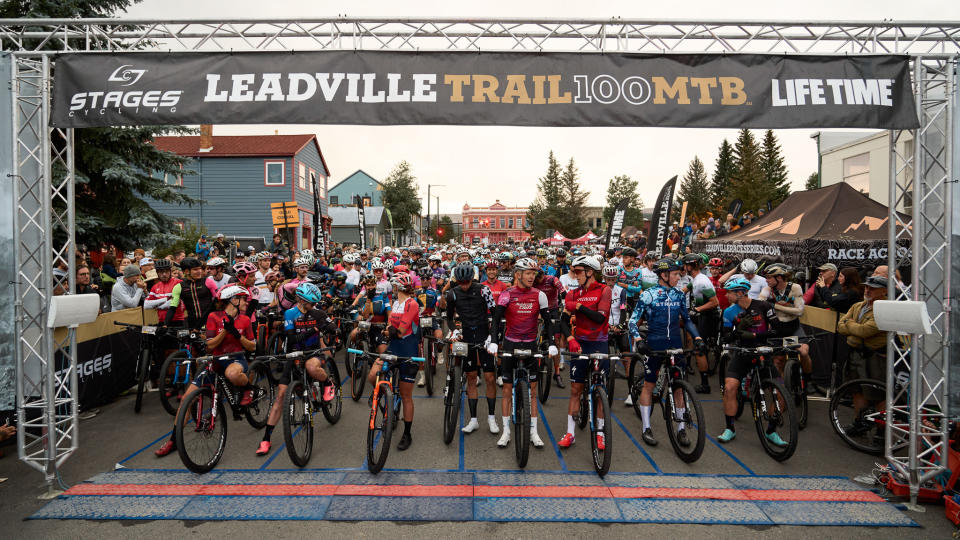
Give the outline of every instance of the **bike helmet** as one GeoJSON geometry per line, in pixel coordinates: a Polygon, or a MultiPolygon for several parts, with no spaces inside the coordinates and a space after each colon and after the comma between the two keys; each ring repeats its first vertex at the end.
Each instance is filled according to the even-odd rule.
{"type": "Polygon", "coordinates": [[[298,284],[293,282],[287,282],[281,286],[281,291],[279,295],[278,302],[282,310],[291,309],[296,304],[297,298],[296,290],[298,289],[298,284]]]}
{"type": "Polygon", "coordinates": [[[392,253],[393,249],[389,246],[385,246],[382,251],[385,255],[388,254],[392,253]]]}
{"type": "Polygon", "coordinates": [[[333,279],[336,281],[346,281],[347,279],[347,275],[344,271],[338,271],[333,274],[333,279]]]}
{"type": "Polygon", "coordinates": [[[559,258],[564,257],[566,256],[566,252],[563,248],[559,248],[556,252],[556,256],[559,258]]]}
{"type": "Polygon", "coordinates": [[[621,250],[621,255],[627,257],[636,257],[639,255],[638,254],[637,250],[631,247],[626,247],[621,250]]]}
{"type": "Polygon", "coordinates": [[[312,259],[314,255],[312,250],[310,249],[304,249],[300,251],[300,256],[303,257],[312,259]]]}
{"type": "Polygon", "coordinates": [[[591,256],[577,256],[573,261],[571,267],[585,267],[590,268],[596,272],[601,272],[601,266],[595,257],[591,256]]]}
{"type": "Polygon", "coordinates": [[[154,269],[159,272],[159,271],[164,270],[172,270],[172,265],[171,261],[165,258],[161,258],[156,260],[154,269]]]}
{"type": "Polygon", "coordinates": [[[619,274],[619,267],[612,265],[605,265],[602,270],[602,274],[604,278],[616,278],[619,274]]]}
{"type": "Polygon", "coordinates": [[[745,274],[754,274],[757,272],[758,266],[756,262],[752,259],[744,259],[740,265],[740,270],[745,274]]]}
{"type": "Polygon", "coordinates": [[[506,251],[499,254],[498,258],[501,262],[508,261],[513,261],[515,258],[514,254],[510,252],[506,251]]]}
{"type": "Polygon", "coordinates": [[[456,281],[460,282],[473,280],[475,272],[473,265],[466,263],[461,263],[454,268],[453,272],[453,276],[456,281]]]}
{"type": "Polygon", "coordinates": [[[371,265],[371,271],[381,270],[385,270],[386,266],[382,261],[378,260],[374,260],[371,265]]]}
{"type": "Polygon", "coordinates": [[[193,268],[197,268],[202,266],[200,262],[197,258],[193,257],[186,257],[181,261],[180,266],[182,270],[187,271],[193,268]]]}
{"type": "Polygon", "coordinates": [[[684,265],[691,265],[698,269],[702,262],[701,257],[697,254],[690,253],[683,256],[681,260],[684,265]]]}
{"type": "Polygon", "coordinates": [[[729,280],[724,284],[724,288],[728,291],[749,291],[751,287],[750,282],[743,278],[737,277],[729,280]]]}
{"type": "Polygon", "coordinates": [[[546,257],[548,254],[547,250],[544,248],[539,248],[536,252],[537,257],[546,257]]]}
{"type": "Polygon", "coordinates": [[[440,262],[442,261],[442,257],[438,254],[437,255],[436,253],[429,256],[428,260],[434,262],[440,262]]]}
{"type": "Polygon", "coordinates": [[[713,258],[708,261],[708,266],[712,267],[716,267],[719,268],[723,266],[723,260],[719,258],[713,258]]]}
{"type": "Polygon", "coordinates": [[[658,259],[657,255],[656,254],[652,252],[648,252],[643,258],[644,263],[651,261],[657,261],[658,259]]]}
{"type": "Polygon", "coordinates": [[[225,260],[219,257],[213,257],[206,262],[206,267],[225,267],[227,264],[225,260]]]}
{"type": "Polygon", "coordinates": [[[294,268],[301,266],[311,266],[310,262],[306,259],[301,257],[296,259],[295,259],[293,264],[294,268]]]}
{"type": "Polygon", "coordinates": [[[278,279],[281,277],[280,276],[279,272],[271,270],[267,272],[264,276],[264,281],[270,281],[274,279],[278,279]]]}
{"type": "Polygon", "coordinates": [[[485,262],[486,261],[482,257],[477,256],[479,257],[474,258],[473,263],[474,265],[479,266],[477,267],[482,266],[485,262]]]}
{"type": "Polygon", "coordinates": [[[417,273],[420,277],[423,280],[431,278],[433,275],[433,270],[427,266],[423,266],[418,268],[417,273]]]}
{"type": "Polygon", "coordinates": [[[707,265],[709,260],[709,256],[705,253],[699,253],[699,256],[701,260],[701,266],[705,266],[707,265]]]}
{"type": "Polygon", "coordinates": [[[357,256],[353,254],[348,254],[343,257],[343,262],[352,264],[357,262],[357,256]]]}
{"type": "Polygon", "coordinates": [[[393,277],[391,281],[393,285],[402,291],[408,292],[412,292],[414,288],[414,283],[410,275],[406,273],[398,273],[393,277]]]}
{"type": "Polygon", "coordinates": [[[396,265],[393,269],[395,273],[404,273],[408,272],[408,268],[407,266],[403,264],[398,264],[400,265],[396,265]]]}
{"type": "Polygon", "coordinates": [[[300,283],[295,290],[296,297],[310,303],[318,303],[321,301],[322,295],[320,290],[314,283],[300,283]]]}
{"type": "Polygon", "coordinates": [[[665,257],[657,262],[652,270],[655,273],[659,275],[664,272],[676,271],[682,269],[680,262],[677,260],[669,257],[665,257]]]}
{"type": "Polygon", "coordinates": [[[789,274],[789,270],[783,265],[779,263],[775,263],[762,270],[763,277],[783,276],[786,278],[789,274]]]}
{"type": "Polygon", "coordinates": [[[539,265],[532,259],[527,257],[518,259],[514,268],[518,271],[531,270],[535,270],[539,271],[540,269],[539,265]]]}
{"type": "Polygon", "coordinates": [[[497,263],[491,260],[492,261],[487,261],[484,266],[486,270],[491,268],[496,269],[498,268],[497,263]]]}
{"type": "Polygon", "coordinates": [[[237,262],[232,268],[237,275],[246,275],[256,273],[257,269],[255,265],[249,262],[237,262]]]}
{"type": "Polygon", "coordinates": [[[248,297],[249,295],[248,291],[235,283],[228,283],[215,292],[218,300],[228,300],[234,297],[248,297]]]}

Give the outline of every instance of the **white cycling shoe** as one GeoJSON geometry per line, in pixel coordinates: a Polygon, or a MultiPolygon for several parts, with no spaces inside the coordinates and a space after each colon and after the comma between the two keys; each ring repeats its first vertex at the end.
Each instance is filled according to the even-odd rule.
{"type": "Polygon", "coordinates": [[[464,433],[471,433],[479,428],[479,424],[477,418],[472,418],[467,425],[464,426],[461,431],[464,433]]]}
{"type": "Polygon", "coordinates": [[[495,419],[488,418],[488,425],[490,433],[495,434],[499,433],[500,431],[498,424],[497,424],[495,419]]]}
{"type": "Polygon", "coordinates": [[[419,387],[424,387],[425,385],[425,376],[423,371],[419,371],[417,376],[416,379],[416,385],[419,387]]]}
{"type": "Polygon", "coordinates": [[[500,438],[497,443],[497,446],[501,448],[505,448],[509,443],[511,439],[511,434],[509,430],[505,428],[500,438]]]}
{"type": "Polygon", "coordinates": [[[626,398],[624,401],[624,406],[629,407],[633,406],[633,402],[632,395],[628,393],[626,398]]]}
{"type": "Polygon", "coordinates": [[[530,436],[530,441],[534,447],[538,448],[542,448],[544,445],[544,443],[535,430],[531,429],[530,436]]]}

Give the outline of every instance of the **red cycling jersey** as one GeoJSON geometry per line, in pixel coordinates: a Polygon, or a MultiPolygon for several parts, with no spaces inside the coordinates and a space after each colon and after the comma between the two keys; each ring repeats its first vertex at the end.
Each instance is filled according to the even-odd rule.
{"type": "Polygon", "coordinates": [[[547,308],[548,301],[546,296],[541,290],[534,288],[509,287],[500,294],[496,302],[498,306],[504,306],[506,309],[505,313],[506,325],[504,337],[508,340],[516,342],[529,342],[537,340],[539,310],[547,308]]]}
{"type": "MultiPolygon", "coordinates": [[[[217,311],[209,314],[206,325],[206,335],[207,339],[211,339],[215,337],[220,333],[224,331],[224,322],[228,317],[226,313],[222,311],[217,311]]],[[[214,356],[240,352],[245,351],[239,339],[229,334],[227,334],[221,343],[210,352],[214,356]]],[[[251,341],[255,340],[250,319],[246,315],[240,314],[234,318],[234,325],[241,335],[251,341]]]]}
{"type": "Polygon", "coordinates": [[[566,309],[576,316],[576,325],[574,335],[578,340],[593,341],[604,341],[608,340],[609,318],[612,294],[611,289],[604,284],[594,281],[588,288],[580,287],[568,293],[565,300],[566,309]],[[584,307],[602,314],[603,318],[602,322],[598,323],[591,320],[585,316],[577,313],[576,308],[577,303],[584,307]]]}
{"type": "Polygon", "coordinates": [[[558,307],[560,291],[564,290],[563,286],[558,278],[554,276],[545,275],[542,279],[542,281],[535,286],[546,294],[548,302],[548,309],[553,309],[558,307]]]}
{"type": "Polygon", "coordinates": [[[415,332],[419,318],[419,305],[414,298],[410,297],[403,301],[398,300],[393,303],[389,318],[389,325],[398,329],[399,337],[404,338],[409,336],[415,332]]]}
{"type": "Polygon", "coordinates": [[[498,279],[494,279],[493,281],[485,281],[481,284],[488,287],[493,296],[495,303],[502,292],[508,288],[507,284],[503,282],[498,279]]]}
{"type": "Polygon", "coordinates": [[[721,311],[726,309],[730,304],[726,296],[726,290],[720,285],[718,277],[708,276],[715,289],[719,304],[719,308],[721,311]]]}

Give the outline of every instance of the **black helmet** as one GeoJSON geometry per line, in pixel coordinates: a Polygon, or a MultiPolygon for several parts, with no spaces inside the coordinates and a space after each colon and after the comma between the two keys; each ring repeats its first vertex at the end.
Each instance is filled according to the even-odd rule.
{"type": "Polygon", "coordinates": [[[631,247],[625,247],[621,252],[622,257],[623,256],[636,257],[639,255],[638,254],[637,250],[631,247]]]}
{"type": "Polygon", "coordinates": [[[682,261],[683,264],[686,265],[688,264],[698,268],[701,265],[702,261],[701,257],[697,254],[691,253],[683,256],[682,261]]]}
{"type": "Polygon", "coordinates": [[[168,270],[172,269],[172,265],[171,261],[165,258],[161,258],[156,260],[154,264],[155,270],[159,271],[164,270],[168,270]]]}
{"type": "Polygon", "coordinates": [[[203,266],[198,259],[194,257],[186,257],[180,262],[180,266],[185,272],[193,268],[197,268],[203,266]]]}
{"type": "Polygon", "coordinates": [[[457,265],[454,269],[453,274],[455,280],[459,282],[468,281],[472,281],[475,273],[474,267],[470,262],[466,262],[457,265]]]}
{"type": "Polygon", "coordinates": [[[558,250],[557,248],[556,256],[559,257],[564,257],[566,256],[566,252],[563,248],[559,248],[558,250]]]}
{"type": "Polygon", "coordinates": [[[659,275],[663,272],[668,272],[682,269],[680,262],[672,258],[667,257],[658,261],[652,270],[655,274],[659,275]]]}

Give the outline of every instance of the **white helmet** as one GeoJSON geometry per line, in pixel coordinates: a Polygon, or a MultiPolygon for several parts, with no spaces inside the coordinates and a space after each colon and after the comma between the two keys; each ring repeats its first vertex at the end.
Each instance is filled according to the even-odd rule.
{"type": "Polygon", "coordinates": [[[431,261],[438,262],[442,261],[442,257],[438,254],[434,254],[430,255],[428,260],[431,261]]]}
{"type": "Polygon", "coordinates": [[[378,260],[374,260],[371,265],[371,271],[378,270],[386,270],[386,266],[382,261],[378,260]]]}
{"type": "Polygon", "coordinates": [[[388,254],[392,253],[392,248],[389,246],[385,246],[382,251],[383,251],[384,254],[388,254]]]}
{"type": "Polygon", "coordinates": [[[301,257],[295,259],[293,264],[294,268],[298,267],[299,266],[311,266],[311,264],[309,260],[301,256],[301,257]]]}
{"type": "Polygon", "coordinates": [[[518,271],[529,270],[540,270],[540,268],[534,260],[526,257],[524,257],[516,261],[514,269],[518,271]]]}
{"type": "Polygon", "coordinates": [[[619,268],[616,266],[607,264],[603,267],[602,271],[603,277],[608,278],[616,278],[619,274],[619,268]]]}
{"type": "Polygon", "coordinates": [[[224,268],[227,264],[225,260],[219,257],[213,257],[206,262],[206,266],[211,267],[224,266],[224,268]]]}
{"type": "Polygon", "coordinates": [[[228,300],[236,296],[249,297],[249,292],[244,287],[231,283],[218,290],[216,294],[219,300],[228,300]]]}
{"type": "Polygon", "coordinates": [[[752,259],[744,259],[740,265],[740,269],[742,273],[749,274],[754,274],[757,272],[758,266],[756,262],[752,259]]]}
{"type": "Polygon", "coordinates": [[[344,255],[343,260],[344,262],[352,264],[356,262],[357,258],[357,256],[351,253],[349,254],[344,255]]]}
{"type": "Polygon", "coordinates": [[[601,272],[601,265],[594,256],[585,256],[579,256],[574,259],[570,267],[584,266],[592,269],[597,272],[601,272]]]}

